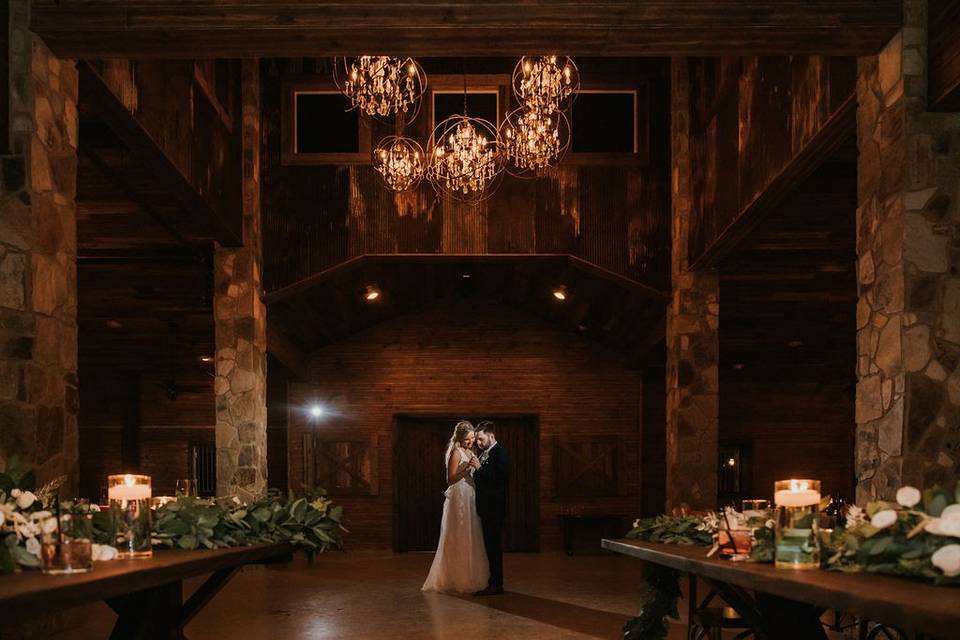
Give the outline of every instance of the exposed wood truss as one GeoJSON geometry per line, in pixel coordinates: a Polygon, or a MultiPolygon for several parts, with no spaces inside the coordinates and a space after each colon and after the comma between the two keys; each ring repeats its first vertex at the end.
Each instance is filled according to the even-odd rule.
{"type": "Polygon", "coordinates": [[[129,58],[314,56],[366,53],[403,53],[424,56],[487,55],[494,49],[502,56],[554,51],[560,42],[566,54],[623,56],[646,55],[790,54],[809,53],[847,55],[875,53],[901,26],[900,0],[780,0],[776,3],[756,0],[604,0],[468,0],[424,3],[281,0],[253,2],[240,0],[169,0],[163,3],[140,0],[34,0],[31,27],[61,57],[122,57],[129,58]]]}

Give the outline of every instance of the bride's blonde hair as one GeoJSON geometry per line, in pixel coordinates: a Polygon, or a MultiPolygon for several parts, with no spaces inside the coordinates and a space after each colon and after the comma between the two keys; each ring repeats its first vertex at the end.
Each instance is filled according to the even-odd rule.
{"type": "Polygon", "coordinates": [[[457,444],[465,438],[467,434],[475,432],[475,428],[472,423],[466,420],[461,420],[455,425],[454,430],[447,447],[445,455],[445,460],[448,462],[457,444]]]}

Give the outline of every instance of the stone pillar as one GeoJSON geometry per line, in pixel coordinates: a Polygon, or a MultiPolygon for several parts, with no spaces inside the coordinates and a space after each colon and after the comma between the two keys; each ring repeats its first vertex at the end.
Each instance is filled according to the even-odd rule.
{"type": "Polygon", "coordinates": [[[960,208],[958,204],[960,177],[960,114],[927,113],[927,0],[904,1],[904,27],[877,56],[862,57],[858,63],[858,201],[857,224],[858,281],[857,332],[858,350],[856,398],[858,502],[878,497],[890,498],[901,484],[924,486],[955,481],[960,463],[960,280],[957,267],[960,244],[960,208]]]}
{"type": "Polygon", "coordinates": [[[717,500],[718,425],[718,324],[719,320],[718,279],[716,272],[689,271],[688,240],[692,205],[690,175],[689,112],[690,108],[688,63],[686,58],[676,57],[671,62],[672,217],[671,248],[672,297],[668,308],[666,322],[667,510],[683,505],[693,508],[715,508],[717,500]]]}
{"type": "Polygon", "coordinates": [[[2,99],[10,99],[10,147],[0,150],[2,190],[0,194],[0,462],[13,455],[36,467],[41,483],[65,475],[64,493],[73,495],[78,489],[76,226],[75,200],[77,165],[78,116],[77,111],[78,77],[74,61],[56,59],[42,42],[28,31],[30,0],[10,0],[9,11],[9,82],[2,99]]]}
{"type": "Polygon", "coordinates": [[[215,295],[214,305],[216,352],[216,374],[215,383],[216,405],[217,495],[235,495],[246,501],[265,496],[267,489],[266,418],[266,310],[261,297],[260,137],[260,87],[259,64],[258,60],[243,60],[242,67],[242,182],[243,247],[234,249],[217,248],[214,261],[215,295]]]}

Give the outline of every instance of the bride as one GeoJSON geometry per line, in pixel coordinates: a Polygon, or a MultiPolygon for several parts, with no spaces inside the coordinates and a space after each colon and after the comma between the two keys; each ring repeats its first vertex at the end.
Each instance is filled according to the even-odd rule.
{"type": "Polygon", "coordinates": [[[464,420],[457,423],[447,449],[445,457],[448,487],[445,496],[438,548],[422,591],[450,593],[472,593],[486,588],[489,577],[489,567],[483,539],[481,524],[475,506],[475,490],[471,474],[477,459],[472,450],[475,438],[474,426],[469,422],[464,420]]]}

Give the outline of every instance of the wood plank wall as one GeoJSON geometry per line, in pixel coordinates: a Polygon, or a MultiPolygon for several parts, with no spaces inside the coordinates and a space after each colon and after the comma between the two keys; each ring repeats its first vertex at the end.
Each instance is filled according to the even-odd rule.
{"type": "Polygon", "coordinates": [[[929,3],[929,34],[928,47],[929,65],[928,74],[930,107],[935,110],[950,111],[960,111],[960,0],[937,0],[929,3]]]}
{"type": "Polygon", "coordinates": [[[110,59],[92,63],[111,90],[135,117],[156,144],[175,165],[195,190],[232,230],[239,230],[240,212],[240,182],[239,61],[222,61],[230,64],[215,64],[211,61],[137,61],[110,59]],[[213,67],[226,78],[214,79],[213,67]],[[222,89],[218,92],[215,85],[218,81],[222,89]]]}
{"type": "MultiPolygon", "coordinates": [[[[399,414],[479,415],[538,414],[540,427],[540,510],[541,550],[554,550],[560,547],[559,513],[613,513],[636,517],[640,508],[640,373],[625,369],[616,356],[569,332],[565,332],[528,315],[480,298],[470,298],[414,312],[312,354],[308,368],[315,382],[290,386],[289,459],[291,486],[297,488],[302,478],[302,434],[311,429],[346,430],[375,435],[379,447],[377,495],[337,498],[345,507],[351,547],[391,549],[393,540],[394,415],[399,414]],[[554,437],[593,435],[621,439],[620,496],[558,500],[554,493],[554,437]],[[303,408],[320,400],[335,417],[313,423],[303,408]]],[[[442,460],[424,460],[424,464],[442,464],[442,460]]]]}
{"type": "Polygon", "coordinates": [[[791,57],[703,58],[691,60],[691,167],[694,201],[689,250],[692,262],[704,255],[725,231],[774,181],[854,92],[855,59],[818,56],[795,56],[791,57]]]}
{"type": "MultiPolygon", "coordinates": [[[[474,208],[436,195],[428,183],[409,193],[390,194],[371,165],[281,166],[281,85],[286,78],[328,77],[326,67],[301,60],[269,60],[264,62],[264,163],[263,170],[264,280],[266,291],[275,290],[364,253],[572,253],[619,274],[626,275],[660,289],[666,289],[669,257],[668,128],[659,125],[667,120],[667,83],[647,67],[635,72],[624,62],[625,78],[649,84],[649,154],[647,163],[592,165],[563,164],[540,179],[524,182],[507,176],[494,196],[474,208]]],[[[428,139],[426,117],[422,114],[406,132],[421,141],[428,139]]],[[[390,131],[374,125],[374,142],[390,131]]]]}

